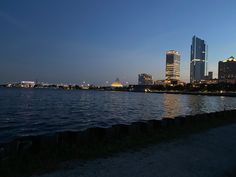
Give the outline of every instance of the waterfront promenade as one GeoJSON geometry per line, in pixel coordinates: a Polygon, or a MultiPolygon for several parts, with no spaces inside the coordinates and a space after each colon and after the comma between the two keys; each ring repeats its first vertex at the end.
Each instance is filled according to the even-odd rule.
{"type": "MultiPolygon", "coordinates": [[[[215,152],[210,150],[208,144],[221,148],[224,142],[220,139],[215,138],[216,144],[206,139],[204,145],[203,138],[199,138],[201,147],[206,153],[197,150],[192,154],[195,145],[190,146],[193,141],[185,138],[191,135],[208,131],[213,128],[236,124],[235,111],[236,101],[234,97],[227,97],[169,94],[152,94],[128,92],[71,91],[43,89],[2,89],[0,95],[1,99],[0,103],[2,112],[0,141],[0,171],[1,177],[27,177],[38,174],[66,168],[61,168],[61,163],[70,162],[69,168],[74,167],[76,176],[93,176],[89,171],[96,172],[102,176],[137,176],[142,173],[151,176],[160,169],[169,172],[176,168],[181,172],[185,164],[186,170],[192,169],[195,164],[188,166],[198,154],[204,157],[207,152],[215,152]],[[95,160],[102,157],[110,157],[106,160],[95,160]],[[83,168],[78,167],[82,160],[83,168]],[[71,160],[78,160],[71,165],[71,160]],[[104,164],[100,167],[96,162],[104,164]],[[146,148],[138,152],[137,149],[146,148]],[[135,150],[135,153],[126,153],[135,150]],[[154,169],[153,174],[148,173],[154,169]],[[179,143],[180,138],[183,144],[179,143]],[[184,165],[179,167],[180,163],[184,165]]],[[[229,142],[234,141],[235,137],[229,136],[222,131],[220,136],[225,136],[229,142]]],[[[60,173],[65,176],[73,176],[73,170],[60,173]]],[[[227,148],[235,147],[235,144],[226,144],[227,148]]],[[[207,158],[197,161],[204,164],[207,158]]],[[[208,137],[203,133],[200,137],[208,137]]],[[[208,172],[204,168],[202,172],[208,172]]]]}
{"type": "Polygon", "coordinates": [[[204,132],[186,137],[173,140],[172,141],[150,146],[139,150],[120,153],[108,158],[104,158],[83,162],[85,161],[74,161],[66,164],[64,168],[52,173],[36,176],[39,177],[111,177],[128,177],[132,176],[137,177],[191,177],[231,177],[231,172],[235,170],[236,164],[236,124],[231,124],[204,132]]]}

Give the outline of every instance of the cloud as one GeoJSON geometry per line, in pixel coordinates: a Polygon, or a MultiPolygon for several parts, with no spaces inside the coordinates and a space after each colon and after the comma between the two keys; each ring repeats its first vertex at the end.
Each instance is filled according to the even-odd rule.
{"type": "Polygon", "coordinates": [[[15,18],[8,14],[2,11],[0,11],[0,21],[2,19],[3,20],[10,24],[15,26],[16,27],[21,29],[25,28],[25,24],[24,24],[15,18]]]}

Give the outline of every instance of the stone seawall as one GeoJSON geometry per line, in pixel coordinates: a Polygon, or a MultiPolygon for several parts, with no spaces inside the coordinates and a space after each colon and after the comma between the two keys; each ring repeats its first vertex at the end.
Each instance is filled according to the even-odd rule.
{"type": "Polygon", "coordinates": [[[7,159],[11,156],[17,156],[20,154],[35,154],[43,152],[49,149],[57,149],[68,148],[72,147],[77,149],[81,147],[96,147],[97,144],[107,144],[116,142],[123,139],[127,137],[131,138],[133,137],[135,138],[144,136],[150,137],[154,134],[163,134],[167,133],[174,128],[179,127],[184,127],[188,126],[193,127],[201,125],[201,127],[216,122],[236,122],[236,110],[230,110],[218,112],[201,114],[190,116],[181,116],[173,118],[164,118],[161,120],[150,120],[143,122],[134,122],[129,125],[121,124],[114,125],[109,128],[102,128],[98,127],[90,128],[84,131],[72,132],[68,131],[64,132],[56,133],[54,135],[50,135],[31,136],[18,138],[12,142],[4,144],[0,144],[0,166],[1,162],[7,159]]]}

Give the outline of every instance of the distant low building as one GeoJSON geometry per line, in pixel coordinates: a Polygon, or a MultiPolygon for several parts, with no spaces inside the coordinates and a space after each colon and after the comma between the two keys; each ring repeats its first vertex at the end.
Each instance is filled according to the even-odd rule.
{"type": "Polygon", "coordinates": [[[229,58],[219,62],[218,65],[218,78],[220,83],[227,83],[236,84],[236,58],[235,58],[232,56],[229,58]]]}
{"type": "Polygon", "coordinates": [[[207,79],[206,80],[202,80],[202,81],[198,83],[200,84],[218,84],[218,82],[219,84],[218,79],[207,79]]]}
{"type": "Polygon", "coordinates": [[[166,85],[165,80],[156,80],[155,82],[154,80],[154,85],[166,85]]]}
{"type": "Polygon", "coordinates": [[[118,77],[116,80],[116,81],[111,84],[111,87],[118,88],[123,87],[122,83],[120,81],[118,77]]]}
{"type": "Polygon", "coordinates": [[[138,85],[153,85],[153,80],[152,75],[144,73],[140,74],[138,76],[138,85]]]}
{"type": "Polygon", "coordinates": [[[182,85],[186,85],[186,82],[179,80],[165,80],[165,85],[167,86],[171,86],[182,85]]]}
{"type": "Polygon", "coordinates": [[[33,88],[35,86],[35,82],[33,81],[21,81],[20,83],[20,87],[25,88],[33,88]]]}
{"type": "Polygon", "coordinates": [[[202,80],[198,83],[201,83],[209,81],[214,80],[213,77],[213,73],[214,72],[210,71],[209,70],[208,75],[205,76],[204,80],[202,80]]]}
{"type": "Polygon", "coordinates": [[[208,80],[212,80],[213,78],[213,73],[214,72],[210,71],[208,73],[208,80]]]}

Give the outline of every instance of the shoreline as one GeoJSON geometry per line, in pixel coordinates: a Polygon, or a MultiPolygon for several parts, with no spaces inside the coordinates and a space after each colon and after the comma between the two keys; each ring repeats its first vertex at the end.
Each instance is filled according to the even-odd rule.
{"type": "Polygon", "coordinates": [[[219,92],[189,92],[181,91],[183,92],[179,91],[151,91],[150,93],[169,94],[174,94],[189,95],[194,95],[209,96],[221,96],[232,97],[236,97],[236,92],[221,92],[223,93],[219,92]]]}
{"type": "Polygon", "coordinates": [[[11,89],[15,89],[36,90],[48,89],[51,90],[59,90],[72,91],[76,90],[87,91],[104,91],[123,92],[129,92],[134,93],[138,92],[143,93],[147,93],[166,94],[173,94],[188,95],[192,95],[211,96],[219,96],[232,97],[236,97],[236,92],[228,91],[209,92],[209,91],[204,92],[202,91],[187,91],[169,90],[155,90],[147,88],[146,90],[145,88],[134,90],[129,90],[131,89],[127,87],[121,88],[110,88],[110,87],[103,89],[72,89],[54,88],[27,88],[9,87],[0,87],[0,88],[11,89]]]}
{"type": "Polygon", "coordinates": [[[9,143],[0,145],[0,172],[6,176],[28,176],[42,172],[50,171],[58,168],[62,162],[75,159],[86,160],[109,156],[115,153],[144,147],[162,142],[167,141],[197,133],[209,130],[209,129],[226,125],[236,123],[235,115],[236,110],[228,110],[219,112],[200,114],[192,116],[184,116],[172,118],[165,118],[161,120],[151,120],[143,122],[135,122],[130,125],[121,124],[115,125],[109,128],[103,128],[95,127],[79,132],[61,132],[51,136],[35,136],[20,138],[9,143]]]}

